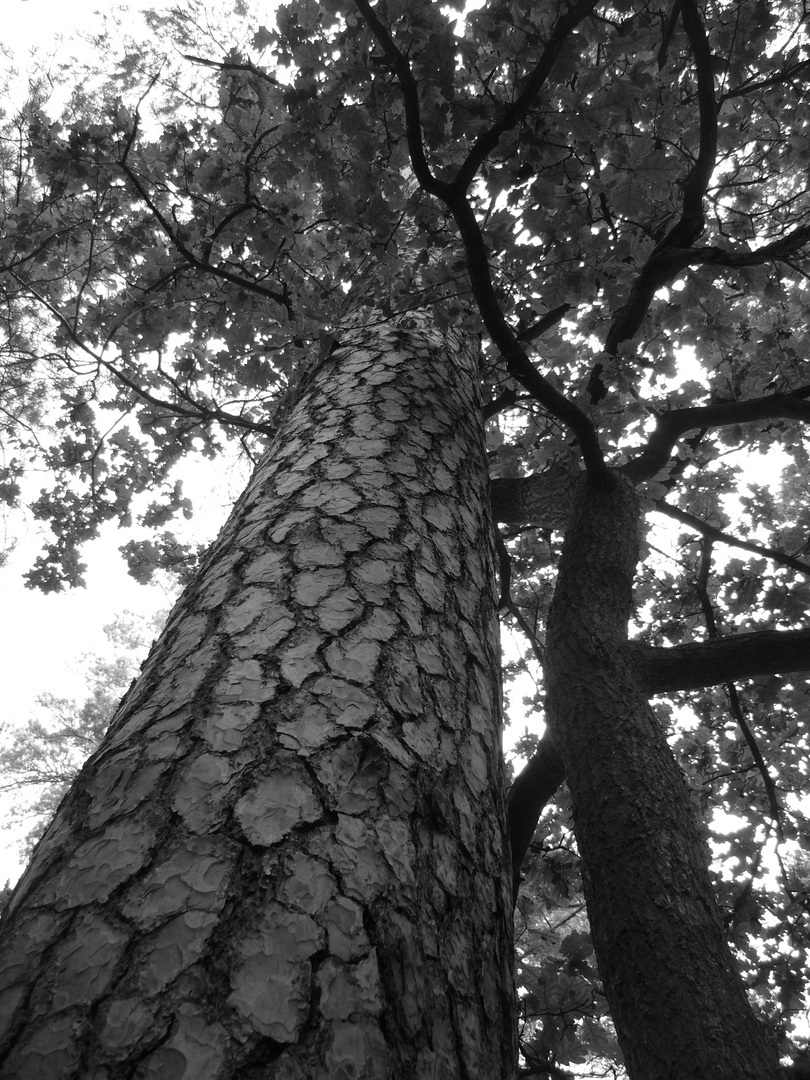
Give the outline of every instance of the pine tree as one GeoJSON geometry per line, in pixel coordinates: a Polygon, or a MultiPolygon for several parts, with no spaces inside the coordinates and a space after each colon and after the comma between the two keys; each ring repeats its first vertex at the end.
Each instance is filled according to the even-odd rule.
{"type": "MultiPolygon", "coordinates": [[[[23,324],[31,304],[53,321],[45,371],[61,394],[60,425],[46,458],[55,480],[34,505],[56,534],[31,576],[43,588],[81,582],[80,547],[106,520],[128,521],[135,492],[155,491],[143,523],[161,528],[189,507],[171,470],[187,449],[218,452],[216,430],[236,431],[261,462],[100,746],[61,805],[0,927],[3,1077],[511,1077],[517,1069],[510,919],[527,851],[528,893],[552,900],[581,872],[590,933],[580,919],[540,966],[518,944],[523,1066],[539,1076],[612,1050],[603,992],[631,1080],[775,1080],[807,968],[804,723],[810,632],[804,627],[806,512],[806,260],[809,241],[803,90],[808,47],[798,4],[635,5],[491,3],[461,20],[437,3],[289,4],[214,55],[193,9],[152,21],[186,56],[161,68],[147,49],[130,50],[115,71],[119,99],[102,108],[80,91],[62,123],[31,107],[4,249],[8,310],[23,324]],[[544,736],[506,798],[500,742],[496,607],[523,630],[543,668],[544,736]],[[777,493],[750,482],[731,452],[782,454],[792,464],[777,493]],[[707,829],[717,808],[743,821],[735,849],[712,881],[707,829]],[[768,829],[780,846],[782,899],[761,879],[768,829]],[[104,434],[102,409],[137,418],[104,434]],[[679,523],[675,539],[654,533],[661,516],[679,523]]],[[[170,534],[150,549],[157,558],[179,554],[170,534]]]]}

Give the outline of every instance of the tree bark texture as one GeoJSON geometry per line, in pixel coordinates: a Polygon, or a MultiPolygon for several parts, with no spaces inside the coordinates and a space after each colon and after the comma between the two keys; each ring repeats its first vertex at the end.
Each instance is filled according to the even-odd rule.
{"type": "Polygon", "coordinates": [[[0,934],[0,1077],[4,1080],[182,1080],[384,1080],[489,1080],[511,1076],[515,1056],[509,863],[503,797],[498,643],[486,467],[477,385],[477,347],[457,335],[387,326],[362,335],[357,330],[312,371],[195,581],[181,599],[104,740],[62,805],[11,900],[0,934]]]}
{"type": "Polygon", "coordinates": [[[707,869],[708,859],[681,774],[646,697],[642,670],[632,664],[624,644],[632,602],[632,583],[638,555],[638,499],[630,484],[615,474],[605,483],[582,481],[566,535],[546,639],[547,719],[571,789],[576,833],[583,862],[585,891],[597,958],[631,1080],[777,1080],[777,1058],[752,1013],[725,939],[707,869]]]}

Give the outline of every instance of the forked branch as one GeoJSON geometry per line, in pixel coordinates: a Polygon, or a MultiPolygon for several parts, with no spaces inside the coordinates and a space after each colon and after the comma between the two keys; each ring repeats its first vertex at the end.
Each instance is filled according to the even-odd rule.
{"type": "Polygon", "coordinates": [[[512,130],[524,120],[547,80],[568,38],[578,25],[589,16],[597,5],[598,0],[584,0],[573,5],[555,21],[539,60],[527,77],[519,94],[503,111],[500,117],[477,137],[451,186],[465,193],[472,183],[480,167],[496,147],[501,136],[512,130]]]}

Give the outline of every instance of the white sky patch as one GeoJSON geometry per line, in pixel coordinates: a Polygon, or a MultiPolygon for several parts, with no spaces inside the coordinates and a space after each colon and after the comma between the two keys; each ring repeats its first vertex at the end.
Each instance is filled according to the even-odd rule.
{"type": "Polygon", "coordinates": [[[747,822],[737,815],[731,814],[721,807],[715,807],[712,814],[710,829],[715,835],[722,836],[731,836],[747,827],[747,822]]]}
{"type": "Polygon", "coordinates": [[[0,42],[19,53],[34,48],[47,49],[53,46],[58,37],[72,33],[78,27],[91,25],[100,18],[98,0],[70,0],[69,4],[62,0],[6,0],[0,32],[0,42]]]}
{"type": "Polygon", "coordinates": [[[466,24],[466,15],[472,11],[477,10],[484,6],[485,0],[469,0],[464,6],[464,10],[462,14],[458,14],[458,5],[449,6],[441,8],[442,13],[451,17],[456,17],[456,22],[454,32],[457,37],[462,37],[464,33],[466,24]]]}

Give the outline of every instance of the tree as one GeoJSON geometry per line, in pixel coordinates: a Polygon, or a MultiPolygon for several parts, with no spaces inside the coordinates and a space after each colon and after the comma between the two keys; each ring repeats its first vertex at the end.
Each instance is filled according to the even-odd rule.
{"type": "MultiPolygon", "coordinates": [[[[98,749],[65,799],[11,901],[2,925],[4,1076],[510,1076],[515,1068],[510,923],[519,867],[546,805],[566,779],[592,939],[605,995],[630,1077],[774,1078],[806,966],[805,683],[810,633],[804,626],[808,388],[804,383],[807,221],[804,80],[810,58],[797,4],[636,5],[492,3],[460,20],[448,6],[294,3],[214,47],[194,8],[153,23],[185,52],[184,66],[132,49],[114,73],[121,97],[101,109],[79,91],[65,121],[32,107],[21,155],[34,179],[9,208],[4,256],[8,309],[35,302],[48,313],[63,408],[46,458],[56,480],[35,506],[56,532],[31,581],[47,588],[80,581],[79,546],[106,519],[128,520],[134,492],[160,490],[143,522],[160,527],[188,507],[170,471],[187,447],[216,453],[215,424],[267,452],[98,749]],[[543,665],[545,734],[504,802],[494,622],[497,605],[524,630],[543,665]],[[718,808],[742,821],[733,885],[711,883],[705,828],[718,808]],[[783,453],[790,469],[778,492],[747,482],[745,453],[783,453]],[[783,896],[761,880],[769,828],[780,844],[783,896]],[[681,527],[668,554],[654,530],[662,515],[681,527]],[[131,418],[102,433],[102,408],[131,418]],[[490,507],[505,531],[490,551],[490,507]],[[736,546],[747,558],[718,558],[717,545],[736,546]],[[480,407],[490,422],[488,476],[480,407]]],[[[549,1024],[527,1025],[524,1062],[531,1074],[555,1074],[579,1052],[549,1024]]],[[[559,948],[582,966],[591,946],[580,923],[559,948]]],[[[549,811],[534,846],[565,828],[549,811]]],[[[579,1008],[580,1051],[594,1051],[579,1008]]]]}

